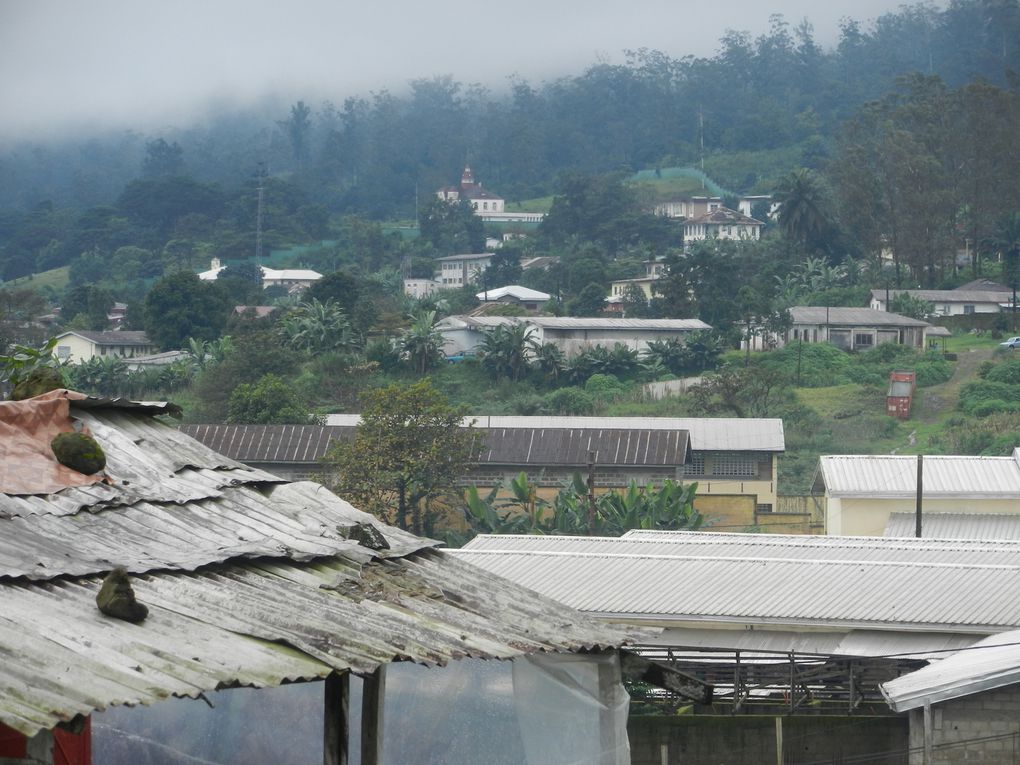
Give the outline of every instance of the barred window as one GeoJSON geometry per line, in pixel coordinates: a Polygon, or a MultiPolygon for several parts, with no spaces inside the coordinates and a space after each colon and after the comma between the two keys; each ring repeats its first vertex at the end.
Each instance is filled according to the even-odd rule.
{"type": "Polygon", "coordinates": [[[757,474],[755,457],[739,454],[719,454],[713,456],[711,474],[715,476],[740,477],[753,477],[757,474]]]}
{"type": "Polygon", "coordinates": [[[773,505],[770,503],[760,503],[755,505],[755,513],[769,513],[773,512],[773,505]]]}
{"type": "Polygon", "coordinates": [[[705,462],[704,455],[700,454],[693,454],[691,463],[682,466],[682,474],[689,476],[695,475],[699,476],[705,474],[705,462]]]}

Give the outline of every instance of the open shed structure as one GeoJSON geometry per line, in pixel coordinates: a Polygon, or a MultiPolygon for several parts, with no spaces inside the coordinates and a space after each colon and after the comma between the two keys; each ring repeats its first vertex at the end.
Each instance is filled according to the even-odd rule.
{"type": "MultiPolygon", "coordinates": [[[[467,658],[557,662],[562,655],[574,667],[552,666],[547,677],[565,677],[592,700],[587,712],[574,707],[587,762],[629,763],[625,730],[626,698],[619,681],[619,646],[629,640],[623,630],[592,619],[437,549],[436,543],[384,525],[312,482],[290,483],[217,454],[158,419],[170,406],[91,399],[68,391],[55,391],[25,402],[0,402],[0,732],[0,762],[89,763],[89,715],[113,706],[151,705],[172,697],[202,698],[213,691],[238,687],[261,688],[323,680],[321,748],[326,765],[347,763],[350,676],[363,678],[360,762],[367,765],[381,761],[385,667],[397,661],[434,667],[467,658]],[[88,476],[58,464],[49,445],[54,434],[84,428],[101,444],[108,460],[104,471],[88,476]],[[147,616],[136,624],[98,610],[96,595],[114,566],[123,567],[147,616]]],[[[644,672],[649,665],[627,655],[622,661],[631,671],[644,672]]],[[[707,692],[704,683],[690,682],[694,694],[707,692]]]]}
{"type": "MultiPolygon", "coordinates": [[[[687,755],[687,763],[818,762],[907,762],[915,724],[892,714],[881,687],[900,698],[910,673],[954,651],[974,657],[968,650],[985,639],[1020,628],[1020,543],[1014,541],[914,539],[693,532],[632,531],[619,538],[479,536],[454,555],[498,575],[504,576],[605,621],[620,625],[661,627],[664,631],[639,647],[646,656],[668,661],[678,670],[714,683],[713,704],[685,707],[682,738],[660,729],[662,746],[687,746],[699,736],[707,740],[703,756],[687,755]],[[749,735],[751,722],[724,729],[717,720],[721,714],[738,719],[772,717],[780,732],[800,718],[798,736],[817,747],[812,756],[784,752],[781,734],[770,749],[721,753],[733,737],[749,735]],[[850,718],[870,719],[875,727],[843,738],[834,730],[848,727],[850,718]],[[827,716],[837,716],[844,721],[837,727],[827,716]]],[[[1013,689],[1011,709],[1020,709],[1020,690],[1013,689]]]]}

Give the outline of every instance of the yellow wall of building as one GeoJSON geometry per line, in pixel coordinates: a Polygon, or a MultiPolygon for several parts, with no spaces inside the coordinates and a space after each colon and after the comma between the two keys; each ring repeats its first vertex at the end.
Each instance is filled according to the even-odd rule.
{"type": "MultiPolygon", "coordinates": [[[[830,535],[852,535],[883,536],[892,512],[915,513],[916,501],[912,498],[864,499],[831,497],[827,499],[826,520],[826,533],[830,535]]],[[[1020,514],[1020,500],[967,498],[939,499],[924,498],[921,512],[1020,514]]]]}

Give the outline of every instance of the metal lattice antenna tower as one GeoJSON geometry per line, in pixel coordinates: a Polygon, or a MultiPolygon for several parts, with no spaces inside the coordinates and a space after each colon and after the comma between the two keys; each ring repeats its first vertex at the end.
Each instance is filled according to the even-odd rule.
{"type": "Polygon", "coordinates": [[[261,263],[263,251],[263,226],[264,204],[264,196],[265,164],[260,162],[257,169],[258,195],[256,230],[255,263],[256,267],[261,268],[261,263]]]}

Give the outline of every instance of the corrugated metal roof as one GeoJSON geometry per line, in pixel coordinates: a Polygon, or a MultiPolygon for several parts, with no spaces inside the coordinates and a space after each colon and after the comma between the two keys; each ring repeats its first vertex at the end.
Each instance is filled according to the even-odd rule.
{"type": "MultiPolygon", "coordinates": [[[[1005,540],[1020,541],[1020,514],[964,513],[924,512],[922,518],[922,537],[937,539],[1005,540]]],[[[915,532],[916,517],[914,513],[895,512],[890,514],[885,531],[886,537],[912,537],[915,532]]]]}
{"type": "Polygon", "coordinates": [[[479,536],[455,555],[595,616],[630,622],[650,621],[659,624],[706,622],[988,633],[1020,626],[1020,545],[1012,543],[980,543],[869,538],[800,537],[780,535],[744,535],[662,532],[662,539],[479,536]]]}
{"type": "Polygon", "coordinates": [[[794,324],[841,325],[851,327],[878,327],[882,326],[909,327],[924,327],[929,326],[928,322],[885,311],[881,311],[868,308],[844,307],[794,306],[789,309],[794,324]]]}
{"type": "Polygon", "coordinates": [[[909,295],[921,300],[936,303],[998,303],[1006,300],[1008,296],[1005,292],[997,290],[968,290],[964,289],[942,290],[907,289],[871,289],[872,298],[884,302],[886,297],[895,298],[902,294],[909,295]]]}
{"type": "Polygon", "coordinates": [[[916,671],[881,685],[882,692],[893,711],[901,712],[977,693],[1020,683],[1020,631],[1010,631],[985,638],[972,646],[916,671]]]}
{"type": "Polygon", "coordinates": [[[429,547],[434,543],[385,526],[313,483],[288,484],[219,456],[139,409],[77,408],[72,401],[72,415],[85,420],[108,454],[112,483],[38,496],[0,497],[0,721],[28,735],[112,704],[149,703],[173,695],[196,696],[201,692],[238,685],[263,686],[324,677],[334,670],[371,671],[381,663],[400,660],[439,664],[462,657],[509,658],[538,651],[571,651],[622,644],[626,634],[429,547]],[[128,567],[138,599],[149,608],[149,616],[138,625],[102,615],[94,602],[104,574],[118,564],[128,567]],[[383,535],[390,549],[371,549],[344,538],[340,530],[368,523],[383,535]]]}
{"type": "Polygon", "coordinates": [[[957,635],[934,632],[906,633],[874,630],[810,631],[797,632],[762,629],[749,630],[698,628],[667,628],[646,642],[643,647],[716,651],[727,650],[765,654],[792,652],[830,657],[906,657],[918,659],[942,658],[950,651],[970,646],[981,638],[971,635],[957,635]]]}
{"type": "Polygon", "coordinates": [[[576,329],[599,330],[675,331],[709,330],[711,326],[698,319],[628,319],[606,318],[554,317],[509,317],[456,315],[444,318],[440,323],[440,327],[449,328],[478,327],[483,329],[509,325],[526,324],[545,329],[565,330],[576,329]]]}
{"type": "MultiPolygon", "coordinates": [[[[541,427],[491,427],[482,430],[482,447],[473,459],[477,464],[522,466],[586,465],[589,450],[595,450],[597,463],[601,465],[656,466],[683,465],[688,458],[688,434],[686,430],[541,427]]],[[[355,425],[298,426],[228,425],[184,425],[182,431],[237,460],[255,463],[316,463],[325,456],[332,441],[352,439],[355,425]]]]}
{"type": "MultiPolygon", "coordinates": [[[[820,457],[816,487],[834,497],[860,497],[891,498],[915,496],[917,484],[917,457],[908,455],[828,455],[820,457]]],[[[1020,499],[1020,461],[1015,453],[1012,457],[926,455],[923,460],[923,495],[927,497],[972,497],[1020,499]]]]}
{"type": "Polygon", "coordinates": [[[594,453],[595,462],[602,466],[678,466],[688,461],[688,435],[686,431],[546,428],[489,428],[484,431],[482,450],[477,460],[481,464],[572,466],[582,466],[588,462],[590,452],[594,453]]]}

